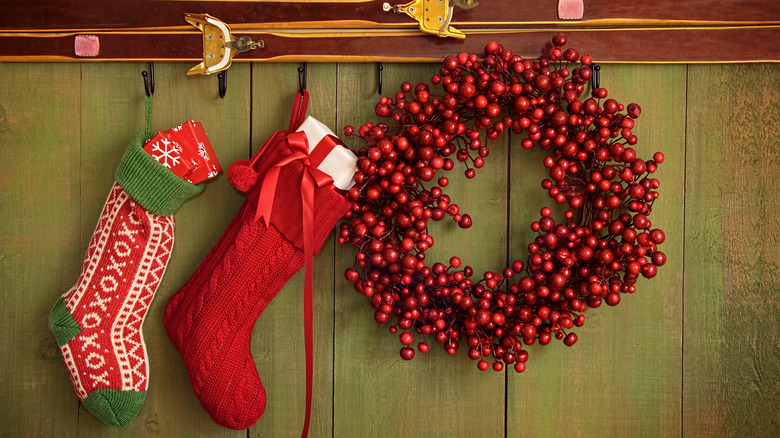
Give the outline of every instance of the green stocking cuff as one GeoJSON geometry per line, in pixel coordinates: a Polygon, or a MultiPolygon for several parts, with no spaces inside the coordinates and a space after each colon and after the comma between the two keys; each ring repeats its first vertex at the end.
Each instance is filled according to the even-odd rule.
{"type": "Polygon", "coordinates": [[[188,199],[202,192],[205,187],[205,183],[194,185],[180,178],[167,168],[158,162],[142,148],[143,142],[151,137],[149,131],[138,135],[132,140],[116,172],[116,180],[132,199],[148,211],[161,216],[170,216],[188,199]]]}

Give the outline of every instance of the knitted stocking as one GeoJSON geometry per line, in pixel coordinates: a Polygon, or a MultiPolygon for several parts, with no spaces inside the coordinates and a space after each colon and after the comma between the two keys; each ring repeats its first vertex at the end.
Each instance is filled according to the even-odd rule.
{"type": "Polygon", "coordinates": [[[184,182],[141,149],[142,141],[152,136],[146,133],[136,137],[131,143],[117,171],[116,178],[90,242],[79,279],[75,286],[59,298],[50,314],[49,325],[59,345],[78,398],[95,417],[108,425],[123,426],[133,419],[144,403],[148,381],[148,365],[142,331],[142,323],[164,272],[173,246],[174,220],[171,215],[186,199],[201,192],[205,186],[197,186],[184,182]]]}
{"type": "MultiPolygon", "coordinates": [[[[259,181],[273,165],[289,154],[282,132],[273,137],[253,160],[234,163],[227,172],[232,185],[247,192],[247,198],[242,207],[220,239],[190,279],[170,300],[166,308],[164,322],[168,335],[181,353],[194,390],[202,405],[217,423],[233,429],[245,429],[255,423],[264,412],[266,401],[265,392],[250,351],[251,334],[256,320],[281,288],[304,264],[304,245],[302,237],[302,222],[301,181],[304,165],[295,161],[281,168],[273,205],[273,217],[269,226],[262,220],[256,220],[257,202],[262,185],[259,181]]],[[[337,222],[350,208],[350,203],[330,185],[316,188],[314,194],[313,250],[319,250],[337,222]]]]}

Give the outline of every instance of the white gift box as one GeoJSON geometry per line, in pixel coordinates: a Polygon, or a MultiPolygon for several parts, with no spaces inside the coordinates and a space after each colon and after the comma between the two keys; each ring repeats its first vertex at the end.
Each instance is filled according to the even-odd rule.
{"type": "Polygon", "coordinates": [[[337,139],[339,144],[331,151],[317,168],[328,174],[334,180],[333,184],[338,188],[342,190],[349,190],[354,184],[354,175],[357,169],[356,165],[357,159],[356,155],[342,143],[334,133],[323,123],[308,115],[307,117],[296,132],[304,132],[307,136],[310,153],[319,145],[323,138],[329,135],[337,139]]]}

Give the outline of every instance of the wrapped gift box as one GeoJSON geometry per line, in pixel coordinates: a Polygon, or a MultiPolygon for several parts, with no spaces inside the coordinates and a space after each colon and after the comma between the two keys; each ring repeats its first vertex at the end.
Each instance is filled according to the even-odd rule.
{"type": "Polygon", "coordinates": [[[186,178],[196,168],[197,164],[182,147],[178,142],[171,138],[170,134],[166,132],[160,132],[145,143],[143,149],[153,157],[157,161],[181,178],[186,178]]]}
{"type": "Polygon", "coordinates": [[[222,173],[222,170],[216,155],[201,123],[193,121],[188,121],[167,131],[158,133],[144,144],[144,150],[179,177],[193,184],[199,184],[222,173]]]}
{"type": "Polygon", "coordinates": [[[304,132],[307,136],[310,154],[314,154],[314,151],[324,138],[329,137],[337,144],[328,154],[317,167],[319,169],[331,176],[334,180],[333,184],[339,189],[344,190],[349,190],[354,184],[353,178],[357,168],[356,166],[357,158],[353,152],[345,146],[343,142],[324,124],[309,115],[300,126],[297,132],[304,132]]]}
{"type": "Polygon", "coordinates": [[[196,161],[198,165],[186,179],[194,184],[197,184],[221,174],[222,170],[215,153],[202,125],[200,122],[188,121],[172,129],[172,134],[196,161]]]}

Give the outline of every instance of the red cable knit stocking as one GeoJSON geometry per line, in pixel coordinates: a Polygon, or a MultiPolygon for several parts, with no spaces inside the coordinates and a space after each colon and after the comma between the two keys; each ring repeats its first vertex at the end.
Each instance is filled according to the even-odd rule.
{"type": "MultiPolygon", "coordinates": [[[[227,175],[234,186],[247,192],[247,200],[220,239],[190,279],[170,300],[166,308],[164,322],[167,333],[183,357],[193,388],[202,405],[217,423],[233,429],[245,429],[255,423],[264,412],[266,401],[265,391],[256,370],[250,349],[251,334],[256,320],[281,288],[304,264],[302,229],[301,177],[305,166],[297,160],[282,167],[273,204],[273,217],[268,228],[263,220],[256,220],[257,200],[262,184],[254,182],[290,152],[281,134],[272,138],[251,162],[234,162],[227,175]]],[[[350,203],[331,186],[315,187],[313,249],[318,252],[338,220],[349,210],[350,203]]]]}

